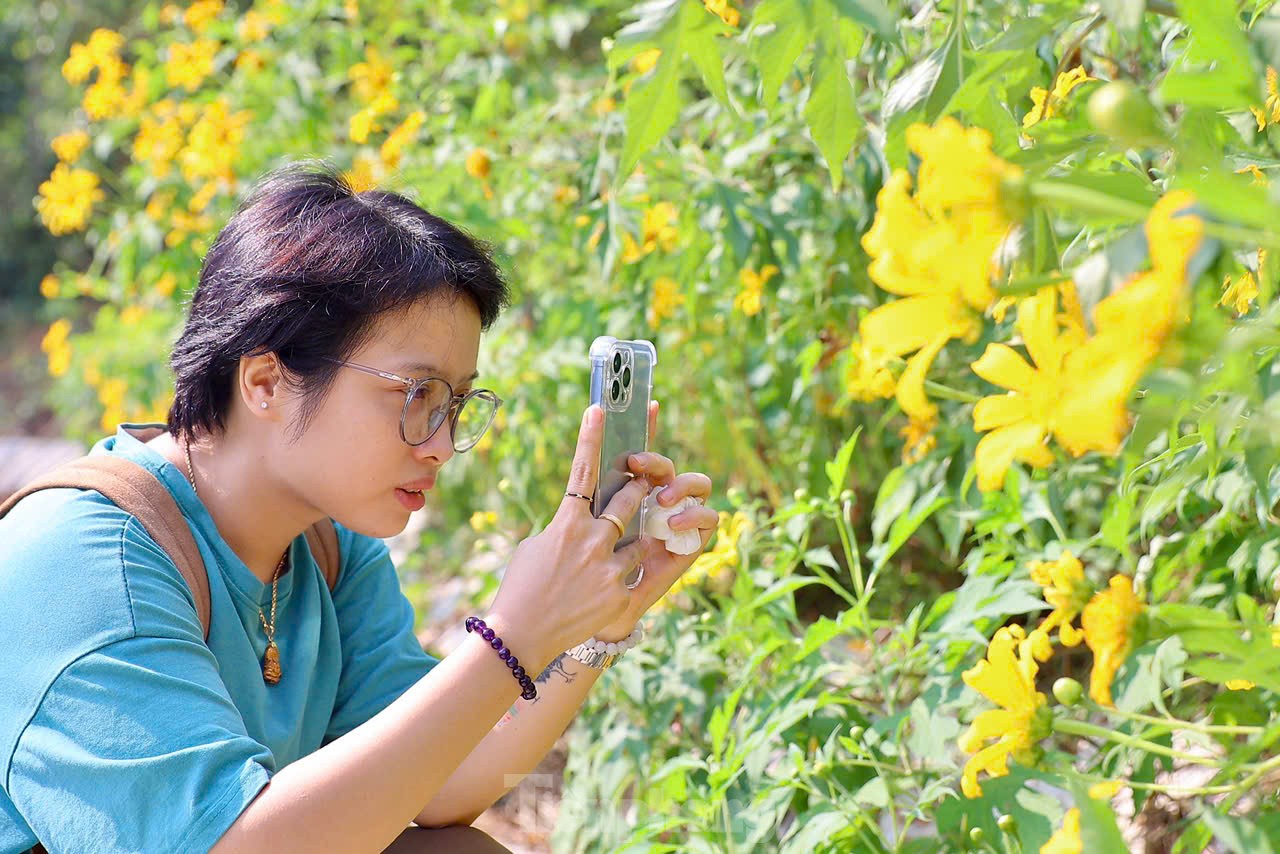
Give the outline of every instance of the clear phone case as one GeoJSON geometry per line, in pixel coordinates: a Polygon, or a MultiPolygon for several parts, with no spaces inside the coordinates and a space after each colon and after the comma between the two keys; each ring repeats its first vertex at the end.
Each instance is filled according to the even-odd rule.
{"type": "MultiPolygon", "coordinates": [[[[652,390],[653,370],[657,360],[655,346],[649,340],[623,340],[610,336],[600,336],[593,341],[590,350],[590,401],[601,405],[604,415],[601,455],[598,463],[599,479],[592,503],[592,514],[599,517],[617,492],[629,482],[627,460],[629,455],[647,450],[648,436],[648,413],[652,390]]],[[[637,540],[644,529],[643,506],[630,520],[615,549],[621,548],[637,540]]]]}

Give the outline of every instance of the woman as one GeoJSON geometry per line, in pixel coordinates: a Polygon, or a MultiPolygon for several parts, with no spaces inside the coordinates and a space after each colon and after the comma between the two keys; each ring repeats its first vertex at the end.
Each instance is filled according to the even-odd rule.
{"type": "MultiPolygon", "coordinates": [[[[517,546],[483,622],[442,662],[421,650],[383,538],[399,533],[454,452],[470,448],[490,423],[497,396],[473,387],[480,335],[507,304],[507,286],[486,251],[457,229],[396,194],[374,190],[356,193],[329,167],[307,162],[284,167],[261,181],[219,235],[203,263],[187,322],[171,357],[176,396],[163,431],[124,425],[90,452],[122,455],[146,467],[173,495],[195,536],[209,576],[211,623],[207,643],[182,575],[133,517],[90,490],[50,489],[24,497],[0,523],[0,852],[24,851],[39,840],[51,851],[261,851],[503,850],[468,824],[538,764],[571,719],[601,671],[564,653],[587,638],[620,642],[697,555],[675,556],[650,537],[613,552],[621,531],[651,487],[666,486],[662,504],[711,494],[711,480],[701,473],[676,474],[670,459],[651,452],[629,458],[634,478],[608,505],[617,522],[592,516],[589,507],[601,430],[593,407],[584,416],[565,496],[547,528],[517,546]],[[325,517],[335,520],[342,575],[330,592],[302,533],[325,517]],[[640,565],[641,583],[629,590],[624,580],[640,565]]],[[[713,509],[694,505],[672,520],[675,530],[699,528],[704,549],[718,521],[713,509]]]]}

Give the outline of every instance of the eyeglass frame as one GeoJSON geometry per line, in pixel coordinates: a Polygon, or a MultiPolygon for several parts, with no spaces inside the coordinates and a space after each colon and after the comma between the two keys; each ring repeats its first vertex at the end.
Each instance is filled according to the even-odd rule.
{"type": "Polygon", "coordinates": [[[372,367],[330,357],[322,357],[326,361],[396,382],[405,386],[406,397],[399,420],[400,439],[412,447],[418,447],[429,441],[447,420],[450,425],[450,439],[456,453],[465,453],[475,447],[487,432],[504,400],[490,389],[473,389],[462,395],[455,394],[452,384],[442,377],[407,378],[372,367]],[[409,407],[415,394],[429,383],[434,381],[444,383],[449,393],[449,402],[444,419],[419,443],[410,442],[405,435],[405,423],[409,407]],[[454,440],[458,413],[470,398],[485,393],[493,398],[494,407],[488,423],[472,445],[459,451],[454,440]]]}

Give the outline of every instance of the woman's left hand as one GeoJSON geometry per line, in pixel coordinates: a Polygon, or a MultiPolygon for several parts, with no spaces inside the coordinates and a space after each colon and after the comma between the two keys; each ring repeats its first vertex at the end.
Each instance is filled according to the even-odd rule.
{"type": "MultiPolygon", "coordinates": [[[[701,505],[690,507],[669,519],[670,526],[675,531],[699,529],[702,547],[689,555],[678,555],[667,551],[664,541],[645,535],[641,539],[645,544],[641,563],[645,571],[641,582],[631,592],[632,602],[623,616],[596,634],[596,638],[605,642],[619,641],[627,637],[641,617],[695,561],[705,548],[718,527],[719,515],[714,509],[701,505]]],[[[677,473],[671,459],[651,451],[630,455],[628,461],[629,471],[647,478],[657,492],[657,501],[662,506],[670,506],[688,496],[693,496],[705,502],[711,495],[713,481],[701,472],[677,473]]],[[[656,434],[658,401],[651,401],[649,411],[649,435],[651,443],[656,434]]]]}

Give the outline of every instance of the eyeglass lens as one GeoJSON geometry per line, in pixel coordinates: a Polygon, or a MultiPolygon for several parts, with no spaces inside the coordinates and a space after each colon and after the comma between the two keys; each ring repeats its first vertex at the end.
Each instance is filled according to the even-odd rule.
{"type": "MultiPolygon", "coordinates": [[[[432,379],[422,385],[408,401],[403,417],[404,439],[411,444],[420,444],[429,438],[448,416],[451,402],[448,386],[442,381],[432,379]]],[[[469,396],[458,412],[453,433],[454,450],[464,451],[475,445],[485,433],[496,411],[496,401],[486,392],[469,396]]]]}

